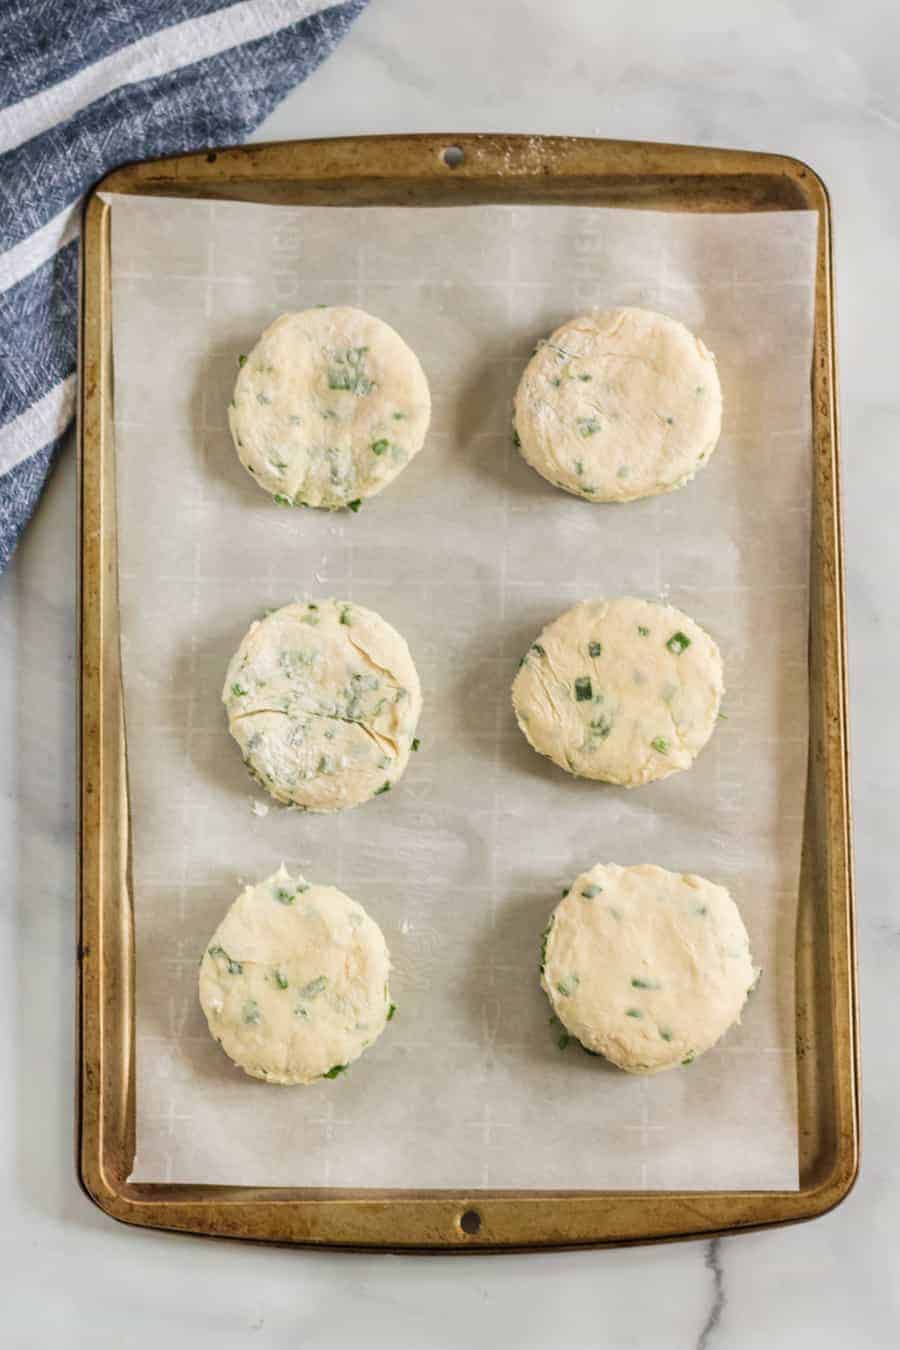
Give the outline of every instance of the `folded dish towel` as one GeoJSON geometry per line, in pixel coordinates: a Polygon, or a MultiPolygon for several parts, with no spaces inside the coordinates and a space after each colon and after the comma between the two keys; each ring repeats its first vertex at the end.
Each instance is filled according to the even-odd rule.
{"type": "Polygon", "coordinates": [[[0,7],[0,572],[5,567],[39,497],[54,456],[71,423],[74,411],[78,297],[78,246],[82,195],[108,171],[126,162],[242,141],[269,113],[279,100],[330,53],[369,0],[329,4],[319,0],[116,0],[115,4],[85,4],[78,0],[6,0],[0,7]]]}

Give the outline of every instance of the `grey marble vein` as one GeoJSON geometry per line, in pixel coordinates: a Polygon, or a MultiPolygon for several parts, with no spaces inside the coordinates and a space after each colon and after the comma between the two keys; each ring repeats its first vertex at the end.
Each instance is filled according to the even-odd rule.
{"type": "Polygon", "coordinates": [[[710,1303],[705,1322],[696,1343],[696,1350],[708,1350],[714,1335],[718,1328],[727,1303],[724,1275],[721,1259],[721,1249],[722,1239],[717,1237],[706,1245],[704,1257],[704,1267],[712,1273],[713,1279],[710,1303]]]}

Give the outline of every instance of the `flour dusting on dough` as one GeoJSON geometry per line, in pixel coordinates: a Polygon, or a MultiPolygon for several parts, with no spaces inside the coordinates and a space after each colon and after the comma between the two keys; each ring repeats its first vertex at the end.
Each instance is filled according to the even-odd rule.
{"type": "Polygon", "coordinates": [[[722,395],[714,355],[684,325],[666,316],[638,308],[622,308],[573,318],[538,346],[521,379],[516,396],[514,418],[516,440],[526,461],[550,482],[568,492],[594,502],[624,502],[680,488],[705,464],[717,445],[721,429],[722,395]]]}
{"type": "Polygon", "coordinates": [[[694,874],[680,875],[649,864],[631,867],[598,864],[577,878],[553,913],[544,935],[541,959],[541,983],[561,1024],[586,1048],[630,1072],[653,1072],[689,1063],[713,1045],[737,1021],[760,972],[752,964],[748,935],[737,907],[725,888],[694,874]]]}
{"type": "Polygon", "coordinates": [[[519,726],[533,748],[574,775],[633,788],[689,768],[715,728],[723,689],[722,661],[716,642],[687,615],[673,607],[631,597],[583,601],[548,625],[524,655],[512,687],[512,700],[519,726]]]}
{"type": "Polygon", "coordinates": [[[381,1034],[390,1015],[389,956],[381,930],[361,906],[334,887],[309,883],[301,876],[292,876],[283,865],[266,880],[243,889],[208,943],[200,963],[199,996],[211,1033],[230,1058],[248,1074],[282,1086],[339,1076],[381,1034]]]}

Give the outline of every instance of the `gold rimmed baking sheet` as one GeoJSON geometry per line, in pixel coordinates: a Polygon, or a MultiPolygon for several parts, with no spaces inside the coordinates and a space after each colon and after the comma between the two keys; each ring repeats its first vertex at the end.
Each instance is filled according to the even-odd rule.
{"type": "Polygon", "coordinates": [[[546,1193],[477,1193],[480,1231],[469,1235],[457,1223],[471,1196],[461,1193],[253,1190],[129,1184],[134,1128],[132,936],[117,637],[115,526],[110,370],[108,218],[102,201],[94,197],[88,211],[85,259],[84,405],[82,410],[84,563],[84,732],[83,1023],[85,1068],[103,1091],[84,1090],[83,1175],[90,1191],[135,1221],[221,1233],[232,1219],[248,1236],[386,1246],[501,1246],[644,1239],[803,1217],[827,1207],[849,1184],[855,1164],[855,1050],[843,731],[843,700],[829,285],[827,204],[820,184],[803,166],[765,156],[590,142],[481,137],[458,139],[464,162],[451,170],[442,157],[450,138],[417,137],[277,146],[184,159],[122,171],[104,184],[104,190],[276,202],[385,205],[543,202],[720,211],[814,209],[820,220],[813,395],[816,476],[814,481],[810,765],[797,961],[801,1186],[799,1192],[601,1192],[551,1196],[546,1193]],[[103,1035],[92,1018],[91,990],[105,1000],[103,1035]],[[271,1203],[286,1222],[282,1229],[256,1220],[271,1203]],[[424,1226],[405,1227],[390,1217],[411,1207],[424,1226]],[[499,1217],[516,1204],[523,1220],[517,1231],[499,1217]],[[361,1220],[378,1214],[379,1236],[361,1220]],[[99,787],[103,810],[91,822],[99,787]]]}

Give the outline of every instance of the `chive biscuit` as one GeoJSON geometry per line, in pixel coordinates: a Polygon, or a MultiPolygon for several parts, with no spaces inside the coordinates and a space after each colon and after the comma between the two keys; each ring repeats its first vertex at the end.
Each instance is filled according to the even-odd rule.
{"type": "Polygon", "coordinates": [[[687,615],[671,606],[626,597],[582,602],[549,624],[523,657],[512,687],[512,701],[518,724],[533,748],[574,775],[632,788],[689,768],[715,728],[723,688],[722,660],[716,643],[687,615]]]}
{"type": "Polygon", "coordinates": [[[590,501],[623,502],[674,490],[689,481],[715,450],[721,430],[722,398],[714,355],[684,325],[662,314],[638,308],[620,308],[571,319],[539,345],[522,376],[515,399],[515,436],[525,461],[554,485],[590,501]]]}
{"type": "Polygon", "coordinates": [[[688,1063],[711,1047],[737,1021],[759,973],[752,964],[747,931],[728,890],[697,875],[681,875],[650,865],[627,867],[599,863],[578,878],[557,907],[544,934],[541,959],[541,983],[560,1022],[587,1050],[600,1054],[628,1072],[653,1072],[688,1063]]]}
{"type": "Polygon", "coordinates": [[[388,990],[389,956],[381,930],[360,905],[335,888],[292,877],[283,864],[275,874],[259,884],[246,887],[231,906],[210,941],[200,963],[199,996],[211,1033],[234,1063],[250,1075],[283,1086],[336,1077],[379,1037],[392,1013],[388,990]]]}
{"type": "Polygon", "coordinates": [[[249,355],[242,358],[229,413],[229,423],[240,460],[261,487],[280,505],[357,509],[361,500],[376,494],[391,482],[423,445],[430,419],[430,396],[427,382],[417,357],[398,334],[384,322],[354,307],[321,307],[283,315],[267,328],[249,355]]]}
{"type": "Polygon", "coordinates": [[[276,801],[319,813],[341,810],[385,793],[404,774],[422,705],[419,678],[406,642],[380,615],[351,602],[326,601],[288,604],[251,625],[228,668],[222,695],[231,732],[250,772],[276,801]]]}

